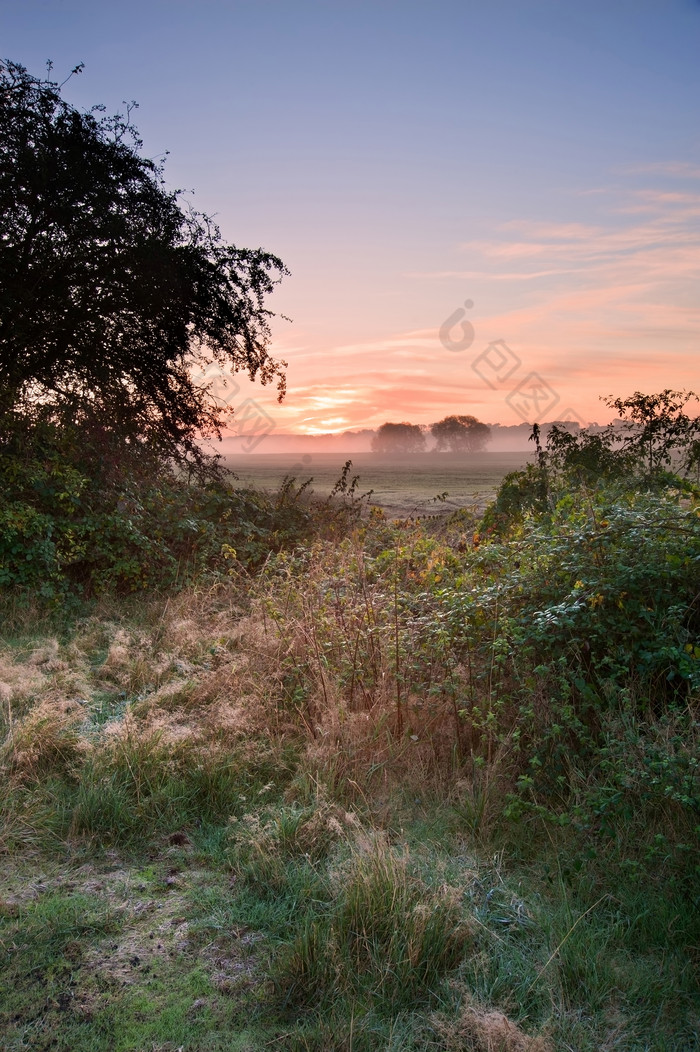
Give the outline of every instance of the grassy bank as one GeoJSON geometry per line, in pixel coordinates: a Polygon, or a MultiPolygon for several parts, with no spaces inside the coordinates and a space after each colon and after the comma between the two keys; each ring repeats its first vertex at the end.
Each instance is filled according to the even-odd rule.
{"type": "Polygon", "coordinates": [[[698,1047],[699,824],[700,522],[695,486],[676,475],[599,471],[594,485],[553,455],[506,479],[482,521],[466,510],[439,519],[390,521],[379,508],[361,518],[349,477],[334,502],[315,505],[294,489],[259,511],[255,557],[227,542],[226,493],[215,494],[216,530],[200,572],[166,592],[110,590],[38,606],[16,588],[7,598],[0,656],[2,826],[0,1031],[7,1050],[373,1050],[686,1050],[698,1047]]]}

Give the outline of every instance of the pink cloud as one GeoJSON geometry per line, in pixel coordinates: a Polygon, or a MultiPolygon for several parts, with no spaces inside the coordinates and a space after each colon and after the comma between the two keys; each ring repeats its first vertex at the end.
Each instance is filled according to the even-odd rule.
{"type": "MultiPolygon", "coordinates": [[[[270,410],[286,429],[376,426],[388,419],[429,423],[450,412],[469,411],[484,419],[517,423],[505,400],[511,386],[535,370],[560,396],[560,406],[573,408],[583,419],[602,419],[599,394],[625,395],[636,389],[658,390],[664,387],[700,387],[700,304],[696,298],[700,275],[700,195],[664,186],[596,188],[596,222],[513,219],[499,227],[490,238],[476,238],[458,246],[459,255],[469,254],[469,266],[401,273],[408,298],[419,288],[426,307],[417,325],[389,328],[380,314],[374,332],[369,321],[359,339],[330,338],[321,346],[311,325],[274,342],[273,354],[289,360],[289,399],[285,405],[270,410]],[[440,345],[439,326],[450,310],[445,308],[444,290],[458,283],[464,290],[455,294],[455,308],[470,296],[477,302],[469,317],[477,330],[472,347],[456,354],[440,345]],[[511,380],[491,389],[473,369],[475,359],[492,341],[503,339],[521,364],[511,380]]],[[[659,168],[652,173],[690,177],[690,168],[680,165],[671,173],[659,168]]]]}

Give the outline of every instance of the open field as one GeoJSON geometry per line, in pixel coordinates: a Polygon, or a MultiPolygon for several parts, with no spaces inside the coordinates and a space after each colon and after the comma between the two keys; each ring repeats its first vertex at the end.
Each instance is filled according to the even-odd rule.
{"type": "Polygon", "coordinates": [[[285,476],[294,476],[299,483],[311,478],[314,491],[322,495],[329,493],[340,474],[346,459],[352,458],[352,475],[360,475],[359,493],[372,490],[372,503],[382,507],[389,515],[400,516],[434,514],[476,504],[483,506],[493,495],[506,474],[520,469],[532,458],[521,452],[487,452],[468,455],[440,454],[381,456],[370,453],[354,453],[346,455],[335,452],[300,456],[296,454],[242,454],[224,457],[225,464],[234,471],[243,485],[272,490],[277,489],[285,476]],[[443,502],[434,499],[445,493],[449,494],[443,502]]]}
{"type": "MultiPolygon", "coordinates": [[[[7,1052],[505,1052],[683,1052],[698,1048],[700,911],[700,615],[700,491],[691,481],[666,475],[588,480],[543,469],[520,480],[519,499],[487,510],[473,535],[469,512],[436,518],[422,499],[456,486],[467,504],[516,464],[486,455],[470,462],[360,458],[384,505],[402,514],[358,516],[355,502],[300,501],[297,486],[273,496],[159,478],[139,483],[135,499],[78,521],[46,498],[58,546],[53,562],[31,515],[7,517],[14,544],[4,562],[17,583],[0,600],[0,1045],[7,1052]]],[[[328,491],[343,466],[331,458],[299,464],[251,456],[273,490],[284,473],[317,475],[319,495],[328,491]]],[[[35,473],[25,468],[27,498],[36,501],[35,473]]]]}

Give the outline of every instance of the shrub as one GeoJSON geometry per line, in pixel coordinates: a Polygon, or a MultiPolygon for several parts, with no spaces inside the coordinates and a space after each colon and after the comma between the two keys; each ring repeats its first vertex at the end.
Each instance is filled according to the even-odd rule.
{"type": "Polygon", "coordinates": [[[108,449],[86,456],[82,436],[46,422],[30,423],[15,416],[0,450],[0,588],[25,596],[30,594],[55,604],[69,595],[85,597],[110,591],[125,592],[178,587],[207,572],[226,576],[233,559],[246,570],[258,566],[268,554],[309,535],[313,516],[300,488],[289,481],[275,497],[234,488],[232,482],[213,469],[206,478],[188,479],[157,457],[151,460],[145,450],[137,471],[110,463],[108,449]]]}

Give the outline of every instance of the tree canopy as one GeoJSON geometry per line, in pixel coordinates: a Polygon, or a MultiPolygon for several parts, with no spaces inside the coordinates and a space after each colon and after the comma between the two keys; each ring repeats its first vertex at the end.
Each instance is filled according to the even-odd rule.
{"type": "Polygon", "coordinates": [[[400,423],[387,422],[381,425],[371,443],[373,452],[382,453],[410,453],[423,452],[425,448],[425,436],[420,426],[404,422],[400,423]]]}
{"type": "Polygon", "coordinates": [[[490,436],[490,428],[470,415],[450,415],[431,426],[430,431],[436,442],[436,451],[448,450],[454,452],[475,452],[483,450],[489,442],[490,436]]]}
{"type": "Polygon", "coordinates": [[[41,413],[76,426],[112,432],[133,445],[146,444],[176,458],[198,457],[198,434],[219,434],[228,410],[222,409],[192,377],[193,367],[214,362],[267,383],[276,380],[280,400],[284,394],[284,365],[268,355],[270,313],[264,300],[287,270],[279,258],[261,249],[244,249],[226,243],[212,220],[188,207],[179,191],[166,189],[162,166],[141,155],[142,144],[131,121],[131,106],[123,116],[107,117],[99,107],[84,113],[64,101],[59,83],[35,77],[19,64],[0,61],[0,416],[41,413]]]}
{"type": "Polygon", "coordinates": [[[552,425],[546,437],[546,461],[552,470],[571,473],[590,479],[601,477],[645,476],[647,481],[668,471],[686,473],[698,467],[700,447],[700,416],[691,417],[684,411],[688,403],[699,400],[693,391],[665,389],[661,392],[649,395],[637,392],[626,398],[603,397],[603,403],[617,411],[618,419],[600,430],[584,429],[572,432],[564,425],[552,425]]]}
{"type": "Polygon", "coordinates": [[[698,402],[698,396],[692,391],[666,389],[659,393],[649,395],[637,392],[625,399],[608,397],[603,399],[606,405],[616,409],[623,423],[622,428],[616,436],[625,450],[645,463],[647,474],[674,467],[674,459],[687,469],[697,464],[698,444],[700,437],[700,417],[691,417],[684,411],[687,404],[692,401],[698,402]]]}

